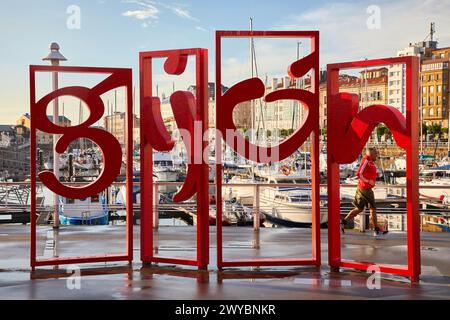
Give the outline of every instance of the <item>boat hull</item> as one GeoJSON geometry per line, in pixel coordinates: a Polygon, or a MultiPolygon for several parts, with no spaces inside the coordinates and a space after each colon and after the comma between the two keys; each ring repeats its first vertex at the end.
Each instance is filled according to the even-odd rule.
{"type": "MultiPolygon", "coordinates": [[[[280,226],[290,228],[311,228],[312,223],[302,222],[290,220],[287,220],[273,215],[268,213],[264,213],[265,216],[268,223],[271,223],[280,226]]],[[[327,227],[327,223],[321,223],[321,228],[325,228],[327,227]]]]}
{"type": "Polygon", "coordinates": [[[100,216],[92,217],[85,218],[87,217],[67,216],[59,214],[59,221],[61,225],[108,225],[109,221],[108,213],[100,216]]]}

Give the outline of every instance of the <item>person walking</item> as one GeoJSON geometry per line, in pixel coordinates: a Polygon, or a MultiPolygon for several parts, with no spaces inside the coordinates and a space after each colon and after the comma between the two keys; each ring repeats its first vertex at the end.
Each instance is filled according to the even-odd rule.
{"type": "Polygon", "coordinates": [[[354,199],[352,203],[354,207],[341,222],[341,229],[344,234],[345,232],[345,226],[367,207],[370,211],[370,216],[374,231],[374,236],[379,236],[389,233],[378,225],[376,209],[376,204],[373,189],[375,187],[377,175],[377,169],[375,163],[378,157],[378,151],[374,148],[369,148],[363,158],[355,176],[359,179],[358,185],[354,199]]]}

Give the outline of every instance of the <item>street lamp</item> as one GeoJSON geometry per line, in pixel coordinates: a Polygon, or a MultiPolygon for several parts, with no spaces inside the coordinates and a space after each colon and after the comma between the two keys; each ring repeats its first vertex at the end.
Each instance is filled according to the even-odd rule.
{"type": "MultiPolygon", "coordinates": [[[[59,66],[61,61],[68,61],[59,51],[61,47],[55,42],[50,44],[50,51],[48,55],[41,60],[46,61],[50,61],[52,66],[59,66]]],[[[59,154],[55,150],[58,135],[54,134],[53,137],[53,169],[54,173],[59,181],[59,154]]],[[[57,194],[54,194],[54,205],[53,228],[59,228],[59,212],[58,214],[59,199],[57,194]]],[[[55,98],[53,102],[53,122],[57,125],[59,125],[59,109],[58,98],[55,98]]],[[[58,73],[53,71],[52,76],[52,90],[54,91],[58,90],[58,73]]]]}

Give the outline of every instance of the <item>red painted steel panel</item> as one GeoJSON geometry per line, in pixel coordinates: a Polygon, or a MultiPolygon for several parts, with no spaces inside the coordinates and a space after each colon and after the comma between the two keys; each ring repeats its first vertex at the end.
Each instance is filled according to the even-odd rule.
{"type": "Polygon", "coordinates": [[[56,265],[72,263],[88,263],[114,261],[127,261],[131,263],[133,258],[133,239],[132,176],[132,156],[133,152],[132,125],[132,69],[115,68],[77,67],[36,66],[31,65],[30,70],[30,117],[31,141],[30,145],[31,167],[31,206],[30,263],[32,268],[43,265],[56,265]],[[100,96],[105,93],[119,87],[126,87],[126,101],[127,127],[125,147],[126,153],[126,179],[127,193],[126,224],[126,250],[125,254],[109,255],[99,255],[88,257],[64,257],[38,260],[36,256],[36,186],[37,182],[36,171],[36,159],[32,159],[36,152],[36,130],[48,133],[61,135],[56,144],[56,152],[63,153],[71,142],[79,138],[88,138],[97,144],[102,151],[104,167],[98,178],[93,182],[81,187],[73,187],[67,186],[58,181],[51,171],[43,171],[38,174],[42,183],[57,195],[73,199],[82,199],[99,193],[112,184],[119,173],[122,160],[122,151],[119,143],[116,138],[107,131],[90,127],[104,115],[104,106],[100,96]],[[72,86],[61,88],[46,95],[36,102],[36,72],[81,73],[109,74],[108,78],[91,88],[72,86]],[[82,123],[76,126],[68,127],[60,127],[48,120],[46,113],[47,105],[54,99],[61,96],[73,96],[83,101],[90,111],[89,117],[82,123]]]}
{"type": "Polygon", "coordinates": [[[420,220],[418,196],[418,133],[419,61],[418,57],[398,57],[390,58],[347,62],[327,65],[327,72],[328,79],[327,88],[327,95],[328,155],[327,159],[328,169],[328,226],[329,264],[332,269],[336,270],[340,267],[346,267],[365,270],[374,263],[342,261],[341,257],[340,230],[340,199],[339,164],[350,163],[354,161],[362,150],[374,128],[380,123],[384,123],[391,131],[397,144],[406,151],[407,161],[407,237],[408,265],[404,267],[380,265],[381,271],[410,277],[412,281],[417,281],[420,274],[420,220]],[[371,105],[358,112],[359,104],[359,98],[355,95],[339,92],[339,72],[344,69],[361,68],[392,65],[393,64],[406,64],[406,117],[393,107],[381,105],[371,105]]]}
{"type": "Polygon", "coordinates": [[[208,129],[208,54],[206,49],[198,48],[160,51],[140,52],[141,112],[141,253],[141,260],[145,263],[166,263],[188,265],[195,265],[200,269],[206,269],[209,262],[209,188],[208,179],[209,167],[203,156],[203,152],[207,147],[208,142],[203,140],[203,135],[208,129]],[[187,91],[177,91],[171,95],[170,101],[177,127],[190,133],[190,141],[183,140],[186,146],[189,161],[186,180],[181,189],[173,198],[174,202],[181,202],[197,196],[197,256],[195,260],[172,257],[158,257],[154,255],[153,248],[154,241],[153,232],[153,215],[158,213],[153,212],[154,199],[153,190],[153,150],[164,151],[170,151],[175,144],[165,126],[161,115],[159,98],[152,95],[152,87],[153,83],[152,64],[153,59],[161,58],[165,59],[164,69],[167,74],[174,75],[179,75],[184,73],[189,56],[193,56],[195,60],[196,72],[196,90],[195,95],[187,91]]]}
{"type": "MultiPolygon", "coordinates": [[[[312,196],[313,200],[312,217],[312,259],[283,259],[223,260],[223,244],[222,219],[216,219],[217,247],[217,268],[237,266],[270,266],[293,265],[308,265],[313,264],[317,266],[321,265],[320,244],[320,204],[319,153],[319,31],[216,31],[216,124],[218,131],[223,135],[224,141],[243,157],[259,163],[268,163],[270,158],[264,159],[260,154],[265,154],[269,156],[278,155],[278,161],[285,159],[293,153],[310,137],[312,144],[311,156],[312,166],[312,196]],[[221,51],[222,38],[242,38],[240,37],[275,38],[311,38],[311,54],[293,63],[288,67],[287,74],[293,78],[299,78],[305,75],[308,71],[312,70],[311,91],[307,91],[299,89],[281,89],[265,95],[265,84],[258,78],[246,79],[233,86],[225,93],[221,93],[222,81],[221,51]],[[307,106],[308,114],[304,123],[288,138],[277,146],[267,147],[256,146],[238,133],[230,141],[226,135],[227,130],[236,131],[232,116],[233,110],[240,102],[263,98],[268,102],[280,100],[297,100],[307,106]],[[245,146],[244,150],[234,147],[241,144],[245,146]]],[[[222,206],[222,141],[216,138],[216,203],[217,217],[222,217],[223,213],[222,206]]]]}

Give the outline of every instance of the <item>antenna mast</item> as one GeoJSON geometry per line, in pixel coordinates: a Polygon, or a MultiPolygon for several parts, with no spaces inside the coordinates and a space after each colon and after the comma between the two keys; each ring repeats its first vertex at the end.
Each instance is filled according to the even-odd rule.
{"type": "Polygon", "coordinates": [[[430,26],[430,39],[432,43],[434,39],[435,29],[435,24],[433,21],[430,26]]]}

